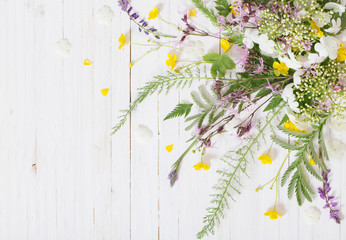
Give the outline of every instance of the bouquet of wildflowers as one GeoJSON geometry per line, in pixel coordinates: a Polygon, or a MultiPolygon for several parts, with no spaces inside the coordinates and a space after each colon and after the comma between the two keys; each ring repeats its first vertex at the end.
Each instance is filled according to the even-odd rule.
{"type": "MultiPolygon", "coordinates": [[[[212,199],[203,222],[204,226],[196,237],[201,238],[215,231],[215,226],[224,215],[224,211],[235,195],[240,193],[239,174],[247,174],[247,167],[249,159],[253,158],[265,164],[272,164],[271,149],[274,144],[289,151],[283,160],[277,174],[265,184],[258,186],[256,192],[268,186],[274,187],[288,185],[288,198],[294,195],[300,206],[305,200],[312,201],[312,197],[317,191],[324,201],[332,219],[340,223],[338,205],[330,194],[331,189],[328,179],[329,169],[324,127],[330,122],[341,127],[346,114],[346,70],[345,66],[346,54],[346,25],[345,0],[294,0],[262,0],[256,1],[244,0],[215,0],[212,7],[206,7],[206,3],[201,0],[192,0],[196,8],[186,10],[182,15],[180,23],[174,24],[162,19],[158,8],[153,8],[149,15],[141,17],[134,9],[128,0],[119,0],[118,4],[148,40],[151,48],[143,57],[128,64],[131,68],[146,55],[163,48],[168,49],[167,62],[168,70],[166,75],[159,75],[139,89],[138,95],[128,110],[123,110],[119,122],[114,128],[114,133],[122,127],[130,113],[146,98],[154,93],[168,92],[178,88],[193,88],[195,82],[202,85],[191,93],[192,103],[179,103],[163,120],[179,117],[185,118],[186,131],[192,131],[192,138],[187,141],[187,149],[173,165],[168,177],[172,187],[177,182],[181,163],[189,152],[201,154],[201,162],[193,166],[196,170],[209,170],[209,164],[203,161],[203,156],[214,143],[217,135],[233,133],[241,142],[241,147],[227,151],[221,159],[227,167],[219,170],[219,180],[214,189],[216,193],[211,195],[212,199]],[[193,41],[197,37],[211,38],[220,45],[222,51],[204,53],[202,41],[193,41]],[[176,29],[177,35],[167,34],[152,26],[150,19],[159,19],[176,29]],[[215,31],[211,32],[198,26],[193,21],[197,14],[203,14],[215,27],[215,31]],[[260,139],[265,139],[265,129],[271,129],[271,146],[265,154],[255,152],[261,145],[260,139]],[[179,61],[180,54],[193,53],[189,61],[179,61]],[[310,181],[311,177],[320,181],[320,186],[316,191],[310,181]],[[285,170],[289,155],[292,160],[285,170]]],[[[276,209],[277,196],[273,209],[263,214],[274,220],[282,216],[276,209]]],[[[139,44],[129,42],[123,33],[119,39],[119,49],[124,49],[126,44],[139,44]]]]}

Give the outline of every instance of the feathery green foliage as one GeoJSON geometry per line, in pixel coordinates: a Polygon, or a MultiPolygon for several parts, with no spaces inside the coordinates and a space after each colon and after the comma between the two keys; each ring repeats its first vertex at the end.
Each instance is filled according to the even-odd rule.
{"type": "Polygon", "coordinates": [[[191,107],[192,109],[193,104],[179,104],[163,119],[166,120],[177,117],[185,115],[186,118],[191,111],[191,107]]]}
{"type": "Polygon", "coordinates": [[[216,4],[216,7],[215,7],[218,12],[218,14],[225,17],[228,16],[231,11],[229,7],[229,4],[227,0],[217,0],[213,2],[216,4]]]}
{"type": "Polygon", "coordinates": [[[266,122],[264,126],[259,128],[259,133],[254,137],[250,137],[245,140],[249,142],[243,146],[246,146],[235,151],[229,151],[220,159],[228,165],[228,170],[222,170],[218,171],[220,177],[217,185],[213,188],[219,193],[211,194],[212,199],[211,202],[212,206],[207,209],[207,215],[205,216],[203,221],[204,225],[201,231],[197,234],[197,238],[200,239],[205,236],[210,234],[214,234],[215,230],[215,225],[220,222],[220,219],[224,217],[224,209],[229,207],[228,201],[230,197],[233,201],[234,199],[233,194],[240,194],[239,186],[241,186],[238,178],[240,173],[246,174],[247,162],[249,155],[252,155],[253,147],[258,144],[258,140],[265,130],[277,116],[285,105],[281,105],[266,122]]]}
{"type": "Polygon", "coordinates": [[[191,97],[195,104],[201,109],[200,113],[197,114],[190,117],[186,118],[185,122],[193,121],[186,128],[185,130],[189,130],[196,125],[200,128],[202,126],[206,119],[208,119],[208,125],[211,125],[213,123],[223,115],[224,111],[225,110],[219,110],[216,106],[217,100],[216,95],[210,93],[205,87],[206,86],[201,85],[198,89],[198,92],[193,92],[191,93],[191,97]]]}
{"type": "Polygon", "coordinates": [[[200,76],[200,72],[199,68],[196,68],[196,71],[192,72],[190,68],[188,68],[183,72],[176,73],[168,72],[166,76],[160,75],[153,77],[156,79],[153,81],[147,82],[144,86],[138,89],[138,95],[136,99],[132,103],[129,108],[125,110],[121,110],[122,114],[119,118],[120,120],[113,128],[112,134],[116,133],[125,123],[127,119],[130,114],[142,101],[156,92],[159,94],[165,90],[166,95],[172,88],[176,89],[181,88],[190,87],[194,80],[200,80],[204,78],[200,76]]]}
{"type": "Polygon", "coordinates": [[[192,0],[192,1],[196,8],[204,14],[207,18],[211,20],[211,21],[214,25],[218,26],[217,19],[216,15],[215,15],[214,11],[211,10],[206,7],[202,0],[192,0]]]}
{"type": "MultiPolygon", "coordinates": [[[[326,124],[326,119],[320,123],[320,125],[315,127],[313,131],[310,133],[295,132],[279,127],[279,129],[288,135],[299,139],[294,144],[290,144],[278,139],[273,136],[273,141],[280,146],[291,151],[296,151],[295,159],[286,170],[283,175],[281,179],[281,186],[284,186],[292,172],[294,173],[289,182],[288,187],[288,197],[291,198],[294,192],[299,205],[302,205],[304,198],[311,202],[311,195],[315,193],[311,186],[308,179],[307,172],[309,173],[317,179],[322,181],[321,175],[310,163],[307,156],[312,157],[321,171],[327,171],[326,167],[321,157],[317,155],[313,142],[317,135],[320,136],[323,130],[323,126],[326,124]]],[[[326,149],[321,148],[321,152],[326,152],[326,149]]],[[[320,138],[323,139],[323,136],[320,138]]]]}

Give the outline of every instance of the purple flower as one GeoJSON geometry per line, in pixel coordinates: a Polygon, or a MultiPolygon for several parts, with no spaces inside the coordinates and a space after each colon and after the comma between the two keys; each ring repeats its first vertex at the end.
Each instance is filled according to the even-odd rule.
{"type": "Polygon", "coordinates": [[[127,11],[127,9],[129,5],[129,4],[128,0],[119,0],[118,3],[119,8],[120,7],[122,11],[127,11]]]}
{"type": "Polygon", "coordinates": [[[321,199],[325,200],[325,206],[324,204],[323,208],[329,208],[330,214],[330,218],[335,220],[336,222],[336,223],[340,224],[340,217],[339,215],[340,211],[334,208],[339,204],[337,202],[333,202],[334,196],[328,196],[328,194],[331,190],[330,183],[329,185],[328,178],[328,173],[330,173],[330,170],[327,170],[327,172],[323,172],[322,174],[323,180],[323,187],[318,188],[318,192],[319,194],[321,199]]]}
{"type": "Polygon", "coordinates": [[[178,179],[177,173],[177,169],[172,170],[169,174],[168,177],[168,178],[170,181],[171,188],[173,186],[178,179]]]}

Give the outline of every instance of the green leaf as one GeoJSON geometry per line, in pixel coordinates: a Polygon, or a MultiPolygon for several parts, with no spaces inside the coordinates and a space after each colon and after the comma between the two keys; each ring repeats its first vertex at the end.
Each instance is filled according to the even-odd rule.
{"type": "Polygon", "coordinates": [[[268,95],[271,91],[272,90],[265,88],[263,88],[259,91],[258,91],[255,97],[258,98],[265,97],[263,96],[268,95]]]}
{"type": "Polygon", "coordinates": [[[217,5],[216,6],[215,8],[218,12],[218,14],[225,17],[228,16],[231,11],[229,7],[228,1],[226,0],[217,0],[213,2],[217,5]]]}
{"type": "Polygon", "coordinates": [[[306,168],[309,173],[317,179],[321,181],[322,181],[322,178],[321,177],[312,166],[310,163],[310,162],[306,157],[304,153],[302,153],[301,157],[306,168]]]}
{"type": "Polygon", "coordinates": [[[264,112],[267,111],[271,110],[279,106],[283,99],[282,99],[281,95],[278,94],[274,96],[264,110],[263,110],[264,112]]]}
{"type": "Polygon", "coordinates": [[[279,124],[280,127],[283,123],[290,121],[289,120],[289,118],[287,114],[285,114],[283,118],[279,124]]]}
{"type": "Polygon", "coordinates": [[[191,107],[192,109],[193,104],[179,104],[163,119],[165,120],[177,117],[184,115],[185,115],[186,118],[191,111],[191,107]]]}
{"type": "Polygon", "coordinates": [[[210,71],[213,78],[215,78],[218,76],[219,78],[223,78],[225,76],[226,72],[226,70],[230,70],[234,69],[236,65],[232,59],[227,55],[223,54],[220,55],[216,53],[210,53],[203,56],[204,61],[205,61],[212,64],[211,70],[210,71]]]}

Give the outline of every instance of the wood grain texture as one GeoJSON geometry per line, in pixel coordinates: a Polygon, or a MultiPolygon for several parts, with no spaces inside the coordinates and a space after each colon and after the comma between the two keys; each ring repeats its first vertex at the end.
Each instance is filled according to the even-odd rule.
{"type": "MultiPolygon", "coordinates": [[[[198,156],[188,154],[176,186],[172,189],[167,178],[171,165],[186,148],[185,140],[190,136],[184,130],[184,122],[180,120],[162,121],[168,112],[179,102],[189,101],[188,90],[171,92],[167,97],[154,95],[133,112],[124,127],[114,136],[110,135],[112,126],[117,122],[118,110],[126,108],[135,99],[138,88],[158,74],[163,74],[167,68],[164,63],[169,49],[163,49],[148,56],[130,69],[128,63],[141,57],[148,49],[144,47],[126,45],[124,52],[118,50],[118,38],[122,32],[133,42],[144,42],[145,37],[118,8],[115,0],[95,0],[0,0],[0,235],[0,239],[7,240],[89,240],[143,240],[192,240],[202,226],[202,219],[210,200],[208,194],[216,181],[217,157],[230,143],[228,139],[218,148],[212,149],[208,156],[212,167],[210,171],[197,172],[192,167],[198,160],[198,156]],[[111,26],[99,25],[95,19],[96,11],[104,5],[109,5],[115,13],[111,26]],[[140,144],[134,140],[134,130],[141,123],[150,128],[154,136],[147,145],[140,144]],[[65,36],[72,44],[70,56],[63,58],[55,53],[54,44],[65,36]],[[99,91],[104,88],[111,88],[106,98],[99,91]],[[165,145],[174,144],[172,153],[167,153],[165,145]],[[83,61],[87,58],[91,60],[92,66],[84,66],[83,61]]],[[[270,167],[254,162],[249,167],[250,179],[241,177],[244,183],[243,193],[227,212],[223,223],[217,227],[216,234],[205,239],[234,240],[275,240],[298,239],[303,240],[346,239],[346,222],[338,226],[329,220],[327,211],[322,211],[321,221],[317,225],[309,226],[304,223],[303,212],[310,205],[322,206],[323,202],[317,199],[313,204],[305,203],[300,209],[294,200],[287,200],[285,188],[279,190],[279,206],[285,214],[279,221],[270,221],[262,215],[274,204],[275,191],[264,191],[257,193],[253,190],[272,176],[280,165],[280,161],[275,161],[270,167]]],[[[132,3],[143,17],[154,7],[159,5],[162,17],[173,22],[179,22],[178,10],[193,8],[191,4],[183,0],[160,1],[156,0],[133,0],[132,3]]],[[[344,153],[330,160],[332,186],[345,213],[346,185],[344,153]]],[[[218,44],[212,39],[204,39],[206,50],[218,51],[218,44]]],[[[152,24],[169,33],[174,33],[174,29],[155,19],[152,24]]],[[[277,151],[277,159],[282,159],[287,151],[277,151]]],[[[200,18],[198,24],[211,27],[205,19],[200,18]]],[[[334,133],[342,140],[343,133],[334,133]]]]}

